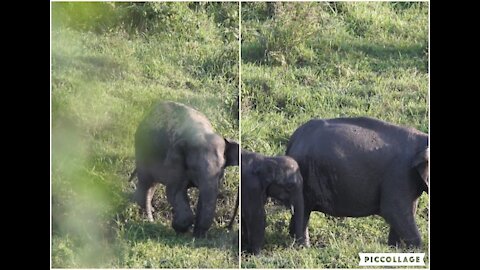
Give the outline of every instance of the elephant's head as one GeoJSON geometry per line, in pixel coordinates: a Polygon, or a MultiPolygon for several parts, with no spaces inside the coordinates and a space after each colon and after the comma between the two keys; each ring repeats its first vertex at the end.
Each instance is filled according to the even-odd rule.
{"type": "Polygon", "coordinates": [[[296,242],[300,244],[304,244],[303,233],[304,206],[303,193],[303,179],[300,173],[299,166],[295,160],[286,156],[277,156],[279,157],[268,158],[256,165],[256,166],[252,172],[265,182],[265,188],[267,196],[273,197],[281,202],[292,210],[293,218],[295,225],[294,229],[296,242]]]}
{"type": "Polygon", "coordinates": [[[412,167],[416,170],[416,172],[421,180],[422,190],[428,193],[429,185],[429,148],[426,148],[415,155],[412,163],[412,167]]]}
{"type": "Polygon", "coordinates": [[[238,143],[232,140],[223,138],[219,135],[213,133],[205,136],[203,143],[190,144],[186,147],[182,147],[186,153],[186,162],[189,168],[195,168],[191,171],[196,174],[192,178],[200,176],[205,177],[208,183],[212,178],[221,179],[223,176],[225,167],[230,166],[238,166],[239,162],[239,156],[238,158],[239,148],[238,143]]]}
{"type": "Polygon", "coordinates": [[[228,139],[224,138],[225,146],[224,154],[225,160],[225,166],[238,166],[239,164],[239,144],[235,141],[228,139]]]}

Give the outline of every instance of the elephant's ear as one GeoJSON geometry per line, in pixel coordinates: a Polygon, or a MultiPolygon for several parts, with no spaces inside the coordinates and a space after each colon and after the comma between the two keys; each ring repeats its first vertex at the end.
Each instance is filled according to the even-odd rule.
{"type": "Polygon", "coordinates": [[[229,139],[225,139],[225,156],[226,162],[225,166],[238,166],[239,164],[239,145],[236,141],[229,139]]]}
{"type": "Polygon", "coordinates": [[[426,149],[416,154],[414,158],[412,163],[412,167],[415,168],[421,177],[423,181],[425,191],[428,192],[429,182],[429,148],[426,148],[426,149]]]}

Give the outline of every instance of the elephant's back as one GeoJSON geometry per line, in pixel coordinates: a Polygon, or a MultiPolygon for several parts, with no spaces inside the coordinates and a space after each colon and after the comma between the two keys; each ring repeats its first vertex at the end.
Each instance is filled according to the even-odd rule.
{"type": "Polygon", "coordinates": [[[366,117],[359,117],[355,118],[314,119],[307,122],[295,130],[290,139],[287,146],[287,154],[291,156],[306,156],[326,155],[346,159],[353,155],[355,159],[364,158],[376,158],[380,156],[384,158],[398,155],[410,144],[414,143],[420,137],[426,137],[427,135],[416,130],[397,126],[392,124],[375,119],[366,117]]]}
{"type": "Polygon", "coordinates": [[[163,101],[154,106],[144,119],[145,127],[155,130],[156,129],[166,129],[170,134],[179,135],[193,131],[204,133],[213,133],[213,128],[210,122],[204,114],[192,108],[180,103],[169,101],[163,101]]]}
{"type": "Polygon", "coordinates": [[[135,140],[136,156],[143,158],[155,157],[157,159],[163,160],[168,152],[169,148],[174,146],[178,142],[183,140],[200,144],[205,139],[205,135],[214,133],[212,125],[206,117],[200,112],[192,108],[180,103],[169,101],[163,101],[154,105],[141,122],[138,127],[135,136],[135,140]]]}

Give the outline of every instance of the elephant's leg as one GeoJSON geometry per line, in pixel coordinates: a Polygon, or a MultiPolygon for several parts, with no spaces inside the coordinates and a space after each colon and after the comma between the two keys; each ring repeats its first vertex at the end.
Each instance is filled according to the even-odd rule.
{"type": "Polygon", "coordinates": [[[206,233],[210,227],[213,221],[215,213],[217,196],[218,194],[218,184],[216,181],[212,183],[202,182],[199,186],[199,197],[197,205],[196,217],[193,235],[196,237],[205,237],[206,233]]]}
{"type": "MultiPolygon", "coordinates": [[[[390,228],[389,236],[388,240],[388,244],[391,246],[398,246],[401,244],[401,240],[397,232],[391,227],[390,228]]],[[[412,203],[412,213],[413,217],[415,217],[417,209],[418,201],[418,199],[412,203]]],[[[416,224],[413,225],[415,225],[415,229],[418,231],[416,224]]],[[[410,244],[406,242],[408,241],[405,241],[408,246],[410,244]]],[[[421,238],[420,240],[420,245],[421,243],[421,238]]],[[[416,222],[414,221],[413,221],[414,223],[416,222]]]]}
{"type": "MultiPolygon", "coordinates": [[[[311,210],[307,208],[305,208],[304,213],[303,235],[303,239],[305,240],[304,244],[306,247],[310,247],[309,234],[308,229],[308,225],[311,212],[311,210]]],[[[295,229],[294,231],[295,226],[295,222],[293,217],[292,215],[289,226],[289,234],[291,237],[295,237],[295,229]]]]}
{"type": "Polygon", "coordinates": [[[395,231],[391,225],[390,228],[388,239],[388,245],[393,246],[398,246],[400,243],[400,239],[398,235],[395,231]]]}
{"type": "Polygon", "coordinates": [[[397,216],[397,215],[390,219],[390,223],[393,228],[397,233],[399,237],[403,240],[408,247],[421,247],[421,237],[414,219],[413,215],[405,217],[397,216]]]}
{"type": "Polygon", "coordinates": [[[247,233],[247,252],[255,254],[259,254],[264,243],[265,239],[266,215],[263,202],[263,196],[257,195],[259,196],[248,196],[248,203],[243,203],[246,207],[245,211],[246,213],[246,217],[245,221],[247,233]]]}
{"type": "Polygon", "coordinates": [[[167,186],[167,198],[169,202],[173,208],[173,217],[172,226],[177,233],[185,233],[191,226],[193,224],[194,216],[190,206],[187,191],[187,185],[183,183],[176,182],[167,186]]]}
{"type": "Polygon", "coordinates": [[[248,233],[244,217],[242,215],[241,220],[241,248],[242,250],[246,250],[249,245],[248,240],[248,233]]]}
{"type": "Polygon", "coordinates": [[[248,238],[247,242],[249,243],[247,251],[252,253],[255,254],[259,254],[264,243],[265,239],[265,227],[266,223],[265,218],[265,214],[263,210],[263,215],[262,217],[260,212],[259,215],[255,217],[255,220],[250,220],[247,225],[248,234],[248,238]]]}
{"type": "Polygon", "coordinates": [[[416,213],[418,205],[418,199],[416,199],[413,203],[412,209],[413,215],[414,217],[416,214],[416,213]]]}
{"type": "Polygon", "coordinates": [[[156,187],[156,183],[154,182],[153,181],[151,187],[147,190],[146,203],[146,210],[148,217],[149,221],[153,222],[153,215],[154,209],[152,205],[152,201],[153,197],[156,187]]]}
{"type": "Polygon", "coordinates": [[[303,236],[305,240],[305,242],[304,242],[306,247],[310,247],[310,243],[308,227],[309,220],[311,212],[311,210],[305,210],[304,219],[304,229],[303,227],[304,234],[303,236]]]}
{"type": "Polygon", "coordinates": [[[381,206],[382,215],[391,226],[391,232],[394,231],[389,236],[389,244],[392,244],[394,242],[398,243],[398,239],[403,240],[408,247],[421,247],[421,237],[417,226],[414,217],[412,203],[404,204],[394,203],[381,206]]]}
{"type": "Polygon", "coordinates": [[[153,196],[155,188],[155,183],[152,176],[149,174],[141,171],[137,172],[138,182],[136,190],[134,194],[134,199],[146,213],[149,221],[153,222],[152,207],[151,203],[153,196]]]}

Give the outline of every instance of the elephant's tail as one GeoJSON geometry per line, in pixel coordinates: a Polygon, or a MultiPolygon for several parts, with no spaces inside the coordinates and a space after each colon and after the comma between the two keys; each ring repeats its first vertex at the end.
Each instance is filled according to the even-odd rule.
{"type": "Polygon", "coordinates": [[[239,203],[239,193],[237,193],[237,197],[235,205],[234,212],[229,223],[226,228],[230,230],[232,229],[233,224],[235,220],[236,215],[237,215],[239,203]]]}
{"type": "Polygon", "coordinates": [[[135,170],[130,174],[130,177],[128,181],[131,182],[136,175],[137,173],[137,168],[133,169],[135,170]]]}

